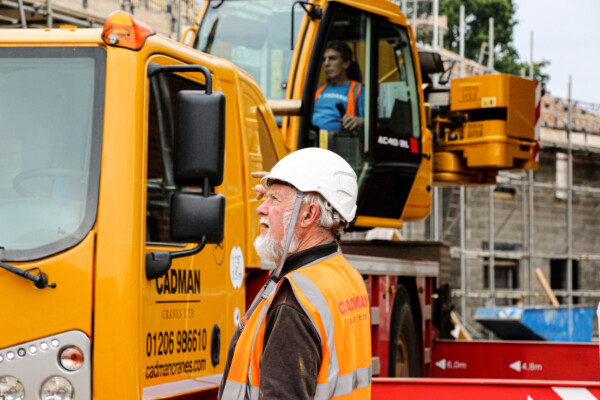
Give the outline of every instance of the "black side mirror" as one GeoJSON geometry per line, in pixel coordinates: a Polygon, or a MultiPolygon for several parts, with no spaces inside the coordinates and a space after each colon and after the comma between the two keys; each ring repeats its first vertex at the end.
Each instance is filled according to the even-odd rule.
{"type": "Polygon", "coordinates": [[[174,178],[177,185],[202,186],[205,178],[208,178],[211,186],[218,186],[222,184],[223,178],[225,137],[224,133],[225,119],[225,97],[222,93],[216,92],[209,94],[199,91],[181,91],[177,94],[176,103],[176,119],[174,149],[174,178]]]}
{"type": "Polygon", "coordinates": [[[221,243],[224,238],[225,198],[222,194],[214,194],[207,197],[193,193],[185,192],[178,192],[173,194],[171,201],[170,235],[173,240],[181,242],[201,242],[204,237],[207,243],[221,243]]]}
{"type": "Polygon", "coordinates": [[[164,72],[198,71],[204,73],[206,80],[206,91],[182,91],[177,94],[176,105],[176,118],[174,148],[174,181],[179,186],[198,186],[202,188],[202,193],[188,191],[184,192],[178,191],[171,198],[171,216],[170,235],[175,241],[198,243],[195,248],[174,252],[154,252],[146,254],[146,276],[148,280],[157,278],[167,273],[171,265],[172,259],[196,254],[202,250],[206,243],[221,243],[224,237],[225,197],[220,194],[211,193],[211,189],[222,184],[223,180],[225,140],[225,96],[221,93],[213,92],[210,72],[204,66],[194,65],[160,66],[156,64],[150,64],[148,71],[149,76],[164,72]]]}
{"type": "Polygon", "coordinates": [[[441,56],[438,52],[426,50],[418,51],[418,55],[421,72],[422,79],[424,83],[430,83],[429,75],[437,73],[444,73],[444,67],[443,62],[441,56]]]}

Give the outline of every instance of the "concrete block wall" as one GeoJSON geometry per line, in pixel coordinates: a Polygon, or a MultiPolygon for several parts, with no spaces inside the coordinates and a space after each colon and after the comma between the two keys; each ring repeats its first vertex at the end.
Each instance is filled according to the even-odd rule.
{"type": "MultiPolygon", "coordinates": [[[[535,253],[553,254],[558,256],[567,252],[567,242],[566,201],[557,199],[553,189],[535,188],[534,193],[534,214],[533,247],[535,253]]],[[[574,194],[572,213],[573,254],[600,254],[600,196],[587,194],[574,194]]],[[[514,243],[519,244],[523,242],[522,205],[522,185],[513,185],[514,195],[509,198],[494,196],[495,243],[514,243]],[[503,223],[503,228],[498,231],[503,223]]],[[[467,187],[467,250],[483,250],[482,242],[489,242],[489,193],[487,187],[467,187]]],[[[580,152],[575,152],[573,166],[574,185],[600,187],[600,157],[580,152]]],[[[600,261],[579,260],[579,289],[596,290],[600,289],[600,261]]],[[[556,151],[545,151],[541,153],[539,170],[534,172],[534,182],[556,183],[556,151]]],[[[468,289],[484,289],[484,260],[467,259],[467,281],[468,289]]],[[[528,270],[526,260],[519,262],[519,289],[528,289],[528,270]]],[[[550,258],[534,258],[533,267],[542,269],[546,278],[550,281],[550,258]]],[[[540,294],[532,299],[533,304],[545,304],[549,303],[537,279],[533,278],[533,289],[540,294]]],[[[457,258],[453,262],[453,288],[460,288],[460,262],[457,258]]],[[[471,318],[478,307],[484,306],[485,301],[481,299],[469,299],[467,315],[471,318]]],[[[459,246],[459,232],[457,226],[451,239],[452,246],[459,246]]],[[[599,298],[582,298],[581,302],[597,304],[599,298]]],[[[455,303],[460,305],[460,299],[455,297],[455,303]]]]}
{"type": "MultiPolygon", "coordinates": [[[[554,189],[535,188],[534,193],[534,212],[533,245],[535,253],[553,254],[559,256],[567,252],[567,229],[566,202],[556,198],[554,189]]],[[[572,213],[573,254],[600,254],[600,195],[574,193],[572,213]]],[[[503,185],[515,191],[511,196],[505,193],[494,196],[494,222],[496,249],[500,243],[512,243],[523,246],[523,220],[522,193],[523,187],[520,183],[503,185]]],[[[467,208],[466,213],[466,249],[477,251],[486,249],[489,242],[489,190],[487,186],[466,187],[467,208]]],[[[600,156],[582,152],[573,152],[573,183],[576,185],[600,188],[600,156]]],[[[594,291],[600,290],[600,261],[579,259],[579,279],[580,289],[594,291]]],[[[540,152],[540,169],[534,172],[534,182],[556,183],[556,150],[547,149],[540,152]]],[[[480,258],[466,260],[468,290],[484,290],[484,260],[480,258]]],[[[430,223],[428,219],[420,223],[405,223],[405,232],[410,225],[413,239],[426,239],[430,237],[429,230],[430,223]]],[[[528,269],[526,260],[519,260],[519,289],[528,290],[528,269]]],[[[454,258],[452,262],[452,289],[460,289],[460,259],[454,258]]],[[[531,300],[534,304],[549,304],[548,300],[539,282],[533,277],[533,289],[539,294],[531,300]]],[[[541,268],[546,278],[550,280],[550,257],[533,259],[533,268],[541,268]]],[[[443,188],[442,193],[442,219],[443,231],[450,221],[443,219],[451,197],[449,188],[443,188]]],[[[467,299],[467,316],[470,321],[477,308],[485,305],[485,299],[467,299]]],[[[460,245],[460,234],[458,220],[450,234],[446,239],[457,249],[460,245]]],[[[580,302],[597,304],[600,298],[581,298],[580,302]]],[[[460,313],[460,298],[456,297],[454,303],[460,313]]],[[[529,221],[525,207],[525,224],[529,221]]],[[[526,243],[522,248],[528,248],[526,243]]]]}

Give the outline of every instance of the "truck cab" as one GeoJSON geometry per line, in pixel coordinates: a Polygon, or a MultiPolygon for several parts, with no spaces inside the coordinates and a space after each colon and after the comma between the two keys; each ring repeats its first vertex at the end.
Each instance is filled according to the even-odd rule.
{"type": "Polygon", "coordinates": [[[228,342],[245,307],[244,267],[261,265],[251,245],[259,226],[247,171],[268,169],[287,152],[280,138],[269,133],[278,131],[274,119],[259,88],[247,74],[229,62],[199,52],[155,34],[151,28],[128,14],[117,12],[107,19],[104,29],[87,29],[3,30],[0,34],[0,120],[0,226],[0,315],[7,324],[0,335],[0,397],[11,392],[19,399],[54,398],[165,398],[214,390],[220,379],[228,342]]]}

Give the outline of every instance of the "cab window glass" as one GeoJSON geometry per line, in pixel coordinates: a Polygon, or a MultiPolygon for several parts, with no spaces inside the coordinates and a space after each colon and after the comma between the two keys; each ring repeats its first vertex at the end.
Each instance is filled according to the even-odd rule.
{"type": "Polygon", "coordinates": [[[376,18],[373,30],[376,34],[372,60],[375,77],[374,88],[376,109],[373,124],[370,128],[371,136],[364,148],[368,158],[359,181],[359,192],[358,211],[359,215],[387,218],[400,218],[404,209],[422,159],[418,92],[409,38],[404,28],[376,18]]]}
{"type": "Polygon", "coordinates": [[[345,158],[357,173],[359,187],[358,202],[358,216],[399,219],[401,215],[422,160],[421,145],[419,93],[412,57],[410,38],[405,27],[395,25],[375,15],[343,5],[332,3],[326,9],[321,35],[314,51],[309,79],[313,79],[312,91],[305,91],[305,102],[313,106],[307,112],[309,121],[304,122],[299,140],[300,146],[315,146],[330,149],[345,158]]]}
{"type": "Polygon", "coordinates": [[[300,35],[298,31],[305,13],[300,6],[293,7],[293,2],[281,0],[226,1],[219,0],[211,0],[208,5],[194,47],[202,51],[231,61],[251,75],[260,86],[267,99],[284,99],[293,53],[290,46],[291,34],[296,41],[300,35]],[[293,9],[294,32],[291,31],[291,19],[293,9]]]}
{"type": "Polygon", "coordinates": [[[312,125],[314,145],[332,150],[345,158],[359,176],[363,165],[365,134],[365,127],[368,123],[368,63],[367,17],[365,13],[348,8],[340,8],[336,14],[328,37],[323,46],[321,61],[313,102],[312,125]]]}
{"type": "Polygon", "coordinates": [[[377,128],[378,134],[376,144],[380,151],[395,153],[401,152],[420,153],[420,127],[418,95],[410,45],[406,29],[380,20],[378,32],[378,65],[377,84],[378,88],[377,105],[377,128]]]}
{"type": "Polygon", "coordinates": [[[5,47],[0,53],[0,87],[3,94],[13,93],[0,98],[0,259],[8,261],[34,260],[63,251],[77,244],[88,234],[96,219],[98,199],[105,98],[106,51],[98,47],[77,46],[73,47],[5,47]]]}
{"type": "Polygon", "coordinates": [[[204,90],[204,86],[198,83],[170,73],[162,73],[153,76],[150,80],[150,95],[148,119],[148,155],[147,180],[146,241],[154,243],[174,243],[169,234],[170,224],[170,200],[172,195],[176,190],[173,175],[173,151],[175,103],[177,93],[182,90],[204,90]]]}

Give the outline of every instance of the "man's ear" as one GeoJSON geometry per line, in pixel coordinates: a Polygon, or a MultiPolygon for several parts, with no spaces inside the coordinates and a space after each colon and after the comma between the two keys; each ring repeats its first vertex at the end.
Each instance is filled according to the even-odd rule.
{"type": "Polygon", "coordinates": [[[308,204],[300,214],[299,218],[299,222],[301,227],[305,228],[309,226],[319,218],[320,212],[319,206],[313,202],[308,204]]]}

